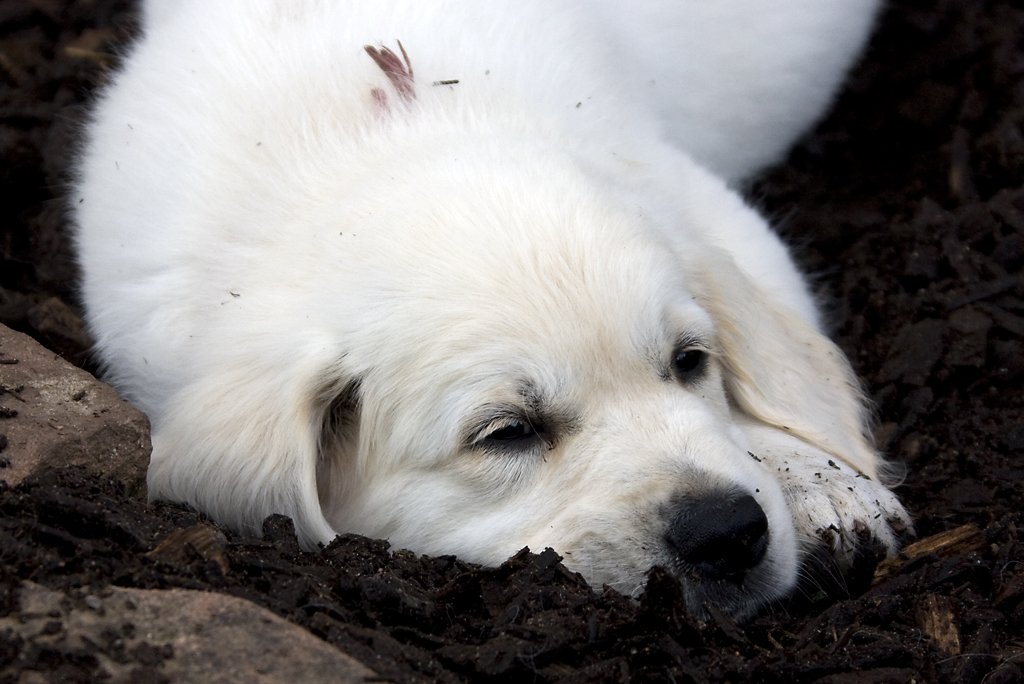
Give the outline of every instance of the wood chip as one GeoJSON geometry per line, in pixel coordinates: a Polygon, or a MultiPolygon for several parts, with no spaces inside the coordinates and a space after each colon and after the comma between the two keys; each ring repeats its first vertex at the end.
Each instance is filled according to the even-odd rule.
{"type": "Polygon", "coordinates": [[[935,555],[939,557],[950,557],[962,555],[980,550],[985,547],[986,541],[983,532],[976,524],[968,524],[921,539],[904,547],[896,557],[889,558],[881,562],[875,572],[872,585],[876,585],[895,574],[910,562],[928,555],[935,555]]]}
{"type": "Polygon", "coordinates": [[[948,597],[929,594],[916,607],[915,615],[918,625],[924,634],[928,636],[939,651],[947,656],[953,656],[961,653],[960,633],[952,609],[952,600],[948,597]]]}

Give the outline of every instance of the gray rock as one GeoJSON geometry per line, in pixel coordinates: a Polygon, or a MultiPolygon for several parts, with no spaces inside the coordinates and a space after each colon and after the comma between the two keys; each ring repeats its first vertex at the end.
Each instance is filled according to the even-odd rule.
{"type": "Polygon", "coordinates": [[[377,678],[370,669],[303,629],[246,600],[226,595],[184,589],[150,590],[112,587],[101,590],[78,589],[63,593],[24,580],[18,588],[18,616],[0,618],[0,632],[8,643],[21,644],[8,667],[21,676],[17,681],[51,681],[47,675],[58,675],[62,659],[91,664],[94,680],[116,682],[163,681],[211,684],[279,682],[316,684],[320,682],[358,682],[377,678]]]}
{"type": "Polygon", "coordinates": [[[110,477],[120,481],[133,493],[144,494],[146,468],[151,450],[148,421],[143,414],[118,397],[115,391],[86,372],[68,363],[27,336],[0,325],[0,437],[0,445],[7,443],[0,452],[0,479],[14,486],[33,473],[46,468],[80,468],[101,477],[110,477]]]}

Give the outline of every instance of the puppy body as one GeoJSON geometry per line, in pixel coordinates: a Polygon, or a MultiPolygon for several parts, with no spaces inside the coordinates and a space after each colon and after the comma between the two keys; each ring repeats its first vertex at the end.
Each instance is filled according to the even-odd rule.
{"type": "Polygon", "coordinates": [[[340,530],[386,537],[398,546],[496,564],[521,547],[553,547],[592,581],[635,593],[651,564],[677,569],[695,605],[712,600],[741,615],[792,589],[802,553],[833,528],[832,551],[841,565],[852,557],[854,530],[862,525],[892,550],[897,542],[888,521],[906,513],[878,480],[880,461],[865,435],[863,403],[845,359],[820,333],[817,307],[782,243],[727,185],[778,159],[797,134],[819,115],[866,35],[876,2],[651,2],[638,9],[610,2],[574,7],[552,3],[348,3],[254,0],[151,2],[144,6],[143,35],[99,103],[86,142],[74,206],[88,320],[110,380],[153,420],[150,495],[187,502],[243,530],[255,531],[269,512],[290,514],[304,543],[328,542],[340,530]],[[701,578],[679,546],[692,536],[693,501],[754,498],[768,526],[742,574],[701,578]],[[695,370],[679,370],[686,349],[708,358],[695,370]],[[394,50],[384,68],[363,47],[367,45],[394,50]]]}

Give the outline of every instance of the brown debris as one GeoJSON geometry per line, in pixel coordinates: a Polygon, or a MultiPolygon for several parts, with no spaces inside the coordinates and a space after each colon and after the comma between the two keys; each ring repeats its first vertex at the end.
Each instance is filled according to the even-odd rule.
{"type": "Polygon", "coordinates": [[[916,541],[903,548],[896,557],[882,561],[877,568],[874,577],[873,584],[879,584],[911,563],[929,555],[934,555],[941,558],[964,555],[984,549],[986,542],[984,534],[973,522],[916,541]]]}
{"type": "MultiPolygon", "coordinates": [[[[401,59],[389,48],[385,46],[379,48],[369,45],[364,45],[364,50],[384,73],[400,97],[407,102],[415,99],[415,86],[413,69],[407,53],[401,41],[397,41],[398,46],[401,53],[401,59]]],[[[380,100],[383,94],[378,95],[375,91],[374,98],[380,100]]]]}
{"type": "Polygon", "coordinates": [[[961,651],[960,633],[952,609],[953,603],[949,597],[927,594],[917,607],[916,616],[917,622],[923,632],[928,636],[939,651],[946,656],[958,655],[961,651]]]}

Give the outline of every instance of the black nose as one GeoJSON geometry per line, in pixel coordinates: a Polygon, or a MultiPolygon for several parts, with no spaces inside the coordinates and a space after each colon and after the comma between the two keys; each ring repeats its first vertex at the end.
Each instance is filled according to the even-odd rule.
{"type": "Polygon", "coordinates": [[[764,511],[751,495],[719,492],[696,499],[688,499],[678,507],[666,533],[666,539],[670,547],[677,553],[682,565],[709,579],[727,579],[738,582],[747,571],[762,560],[768,547],[768,523],[764,511]]]}

